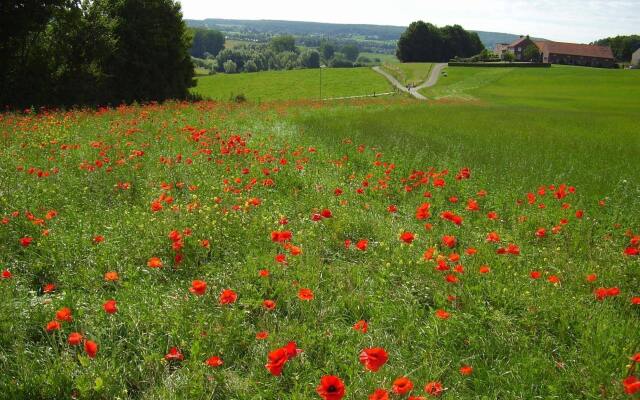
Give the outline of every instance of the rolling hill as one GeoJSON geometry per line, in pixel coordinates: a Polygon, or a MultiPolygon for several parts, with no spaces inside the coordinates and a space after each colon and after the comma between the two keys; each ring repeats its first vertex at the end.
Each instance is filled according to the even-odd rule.
{"type": "MultiPolygon", "coordinates": [[[[405,29],[405,27],[399,26],[372,25],[366,24],[343,24],[295,21],[267,20],[241,20],[208,18],[203,20],[186,20],[187,26],[216,29],[229,33],[263,34],[270,35],[285,34],[339,38],[357,38],[372,41],[396,41],[405,29]]],[[[488,48],[493,48],[496,43],[510,43],[519,37],[515,34],[480,31],[476,31],[484,45],[488,48]]]]}

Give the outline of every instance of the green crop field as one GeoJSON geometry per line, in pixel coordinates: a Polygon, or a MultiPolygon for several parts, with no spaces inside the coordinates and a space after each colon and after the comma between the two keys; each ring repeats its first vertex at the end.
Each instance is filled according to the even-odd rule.
{"type": "Polygon", "coordinates": [[[432,63],[397,63],[385,63],[382,68],[384,69],[392,75],[401,83],[405,85],[411,84],[413,86],[417,86],[427,79],[433,67],[432,63]]]}
{"type": "MultiPolygon", "coordinates": [[[[239,92],[260,103],[204,102],[124,106],[112,109],[0,114],[0,387],[6,399],[341,399],[365,399],[378,389],[392,392],[390,399],[599,399],[622,399],[637,388],[640,314],[640,71],[555,67],[547,70],[448,68],[448,76],[424,94],[435,100],[421,102],[404,97],[315,102],[317,70],[200,77],[197,93],[224,100],[239,92]]],[[[356,95],[365,84],[379,91],[389,89],[371,70],[326,70],[327,96],[356,95]]]]}
{"type": "Polygon", "coordinates": [[[219,74],[197,78],[197,85],[192,91],[206,98],[217,100],[228,100],[235,95],[242,94],[250,101],[264,101],[294,99],[318,99],[320,95],[321,74],[322,74],[322,97],[327,98],[351,96],[369,95],[393,91],[386,79],[369,68],[323,68],[321,73],[318,69],[307,69],[287,71],[273,71],[253,73],[229,74],[219,74]]]}

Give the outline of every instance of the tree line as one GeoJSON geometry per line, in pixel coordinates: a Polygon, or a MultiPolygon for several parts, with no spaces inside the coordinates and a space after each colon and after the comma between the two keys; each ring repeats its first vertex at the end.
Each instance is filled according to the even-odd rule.
{"type": "Polygon", "coordinates": [[[627,36],[621,36],[611,37],[599,40],[593,43],[597,45],[610,46],[617,61],[624,62],[630,62],[633,53],[640,48],[640,35],[629,35],[627,36]]]}
{"type": "Polygon", "coordinates": [[[188,97],[188,87],[193,86],[193,65],[189,53],[191,38],[183,21],[179,3],[172,0],[99,0],[81,2],[77,0],[41,0],[37,1],[5,0],[0,6],[0,105],[14,107],[43,106],[102,105],[188,97]]]}
{"type": "Polygon", "coordinates": [[[477,33],[464,30],[460,25],[447,26],[440,28],[430,23],[426,23],[422,21],[417,21],[410,24],[406,30],[401,36],[397,44],[396,57],[403,62],[445,62],[456,57],[467,58],[478,54],[485,48],[477,33]]]}
{"type": "Polygon", "coordinates": [[[212,30],[197,29],[191,53],[194,57],[193,61],[196,66],[208,70],[212,73],[220,72],[225,73],[254,72],[272,70],[286,70],[308,68],[319,68],[322,63],[330,67],[341,68],[358,66],[363,63],[372,61],[359,57],[359,48],[354,43],[338,47],[331,41],[321,41],[318,49],[303,48],[296,47],[296,38],[290,35],[282,35],[273,37],[268,43],[247,43],[231,48],[224,48],[224,41],[220,47],[217,41],[210,46],[197,42],[199,31],[201,38],[205,35],[222,36],[219,32],[212,30]]]}

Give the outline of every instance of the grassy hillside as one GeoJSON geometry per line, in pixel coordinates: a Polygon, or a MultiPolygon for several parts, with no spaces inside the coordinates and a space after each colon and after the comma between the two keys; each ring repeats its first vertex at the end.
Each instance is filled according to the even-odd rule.
{"type": "Polygon", "coordinates": [[[382,68],[396,78],[401,83],[405,85],[411,84],[413,86],[417,86],[427,79],[433,67],[433,63],[387,63],[382,66],[382,68]]]}
{"type": "MultiPolygon", "coordinates": [[[[438,87],[443,93],[457,87],[474,101],[451,97],[425,103],[400,97],[344,102],[203,103],[164,103],[106,109],[0,115],[0,360],[2,397],[10,399],[70,398],[209,399],[340,399],[340,384],[321,386],[322,378],[333,374],[344,384],[345,400],[367,398],[377,389],[411,392],[390,398],[494,399],[625,399],[623,379],[639,375],[637,330],[640,323],[640,256],[640,186],[638,118],[640,72],[554,68],[546,70],[489,71],[453,68],[438,87]],[[393,383],[402,376],[412,381],[402,386],[393,383]]],[[[279,88],[279,74],[216,76],[271,85],[269,99],[312,88],[310,78],[279,88]]],[[[358,80],[367,70],[334,70],[358,80]]],[[[221,79],[209,87],[212,92],[229,83],[221,79]]]]}
{"type": "MultiPolygon", "coordinates": [[[[218,100],[228,100],[237,94],[244,94],[249,101],[263,101],[293,99],[318,99],[320,95],[320,69],[306,69],[304,70],[280,71],[273,71],[243,74],[220,74],[198,78],[196,87],[191,90],[207,98],[218,100]]],[[[393,91],[391,87],[383,77],[368,68],[339,69],[326,68],[322,70],[322,98],[328,98],[349,96],[368,95],[393,91]]]]}
{"type": "Polygon", "coordinates": [[[640,95],[640,75],[637,70],[615,70],[553,65],[550,69],[520,69],[447,67],[447,77],[442,77],[436,86],[430,89],[424,89],[421,93],[432,98],[457,98],[478,99],[496,104],[515,108],[525,106],[544,108],[596,112],[604,111],[636,113],[635,106],[640,95]]]}

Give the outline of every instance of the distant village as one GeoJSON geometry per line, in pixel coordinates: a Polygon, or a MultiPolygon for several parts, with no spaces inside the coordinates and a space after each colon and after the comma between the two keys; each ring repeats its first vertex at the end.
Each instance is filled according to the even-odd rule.
{"type": "MultiPolygon", "coordinates": [[[[521,37],[512,43],[500,43],[495,46],[494,53],[504,60],[508,59],[521,62],[532,61],[554,64],[559,64],[585,66],[609,68],[616,66],[616,62],[611,48],[607,46],[581,44],[560,42],[545,40],[536,40],[532,39],[528,36],[519,36],[521,37]],[[532,45],[538,51],[532,52],[532,45]],[[530,54],[538,54],[534,58],[530,54]]],[[[640,48],[632,55],[631,66],[636,68],[640,67],[640,48]]]]}

